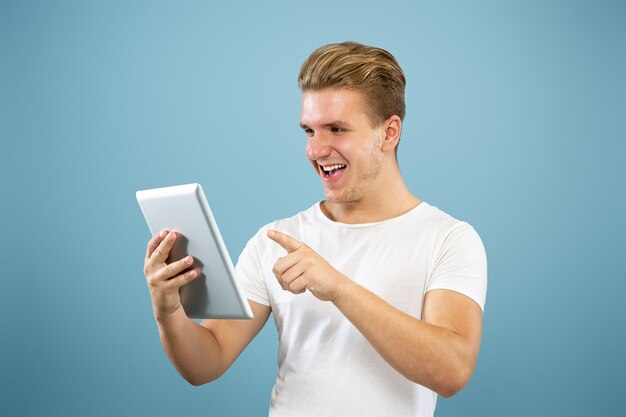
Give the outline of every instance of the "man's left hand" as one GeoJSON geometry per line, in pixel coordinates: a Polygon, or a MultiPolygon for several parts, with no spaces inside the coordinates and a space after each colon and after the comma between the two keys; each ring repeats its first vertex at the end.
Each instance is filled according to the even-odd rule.
{"type": "Polygon", "coordinates": [[[340,285],[345,283],[349,279],[335,269],[316,252],[305,244],[288,235],[271,229],[267,235],[271,239],[278,243],[287,251],[287,255],[278,259],[273,268],[273,272],[282,288],[295,294],[302,294],[308,289],[314,296],[323,301],[335,301],[340,285]]]}

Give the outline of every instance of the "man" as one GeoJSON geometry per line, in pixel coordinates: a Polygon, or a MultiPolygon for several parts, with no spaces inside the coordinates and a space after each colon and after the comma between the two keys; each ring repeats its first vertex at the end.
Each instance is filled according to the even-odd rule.
{"type": "Polygon", "coordinates": [[[394,56],[381,49],[348,42],[320,47],[303,63],[298,80],[302,93],[301,126],[307,136],[306,155],[323,184],[326,199],[291,218],[276,221],[262,228],[247,244],[237,263],[237,274],[255,316],[252,321],[206,320],[199,325],[185,315],[180,303],[179,288],[197,276],[197,270],[180,274],[193,262],[190,257],[166,266],[165,261],[176,238],[175,232],[163,231],[148,242],[145,269],[163,347],[180,374],[195,386],[220,377],[266,322],[272,311],[279,333],[279,368],[271,398],[270,416],[433,416],[437,394],[448,397],[459,391],[471,377],[478,353],[487,282],[486,258],[482,242],[473,228],[410,194],[401,176],[396,155],[405,110],[404,99],[405,77],[394,56]]]}

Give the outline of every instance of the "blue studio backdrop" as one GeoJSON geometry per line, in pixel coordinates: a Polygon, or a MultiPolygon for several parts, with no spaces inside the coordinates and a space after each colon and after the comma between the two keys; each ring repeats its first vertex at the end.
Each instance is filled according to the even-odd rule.
{"type": "Polygon", "coordinates": [[[312,50],[325,43],[352,40],[383,47],[396,56],[407,75],[407,115],[399,151],[400,168],[410,189],[420,198],[473,225],[484,240],[489,262],[489,286],[481,351],[474,376],[464,391],[449,399],[438,399],[437,416],[597,416],[621,414],[625,372],[625,318],[626,106],[626,3],[619,1],[495,1],[453,2],[231,1],[0,1],[0,163],[2,244],[0,271],[0,407],[6,416],[266,416],[277,363],[277,335],[272,319],[222,379],[197,388],[180,378],[161,349],[142,268],[149,233],[135,199],[135,190],[193,182],[202,183],[232,257],[236,259],[248,239],[265,223],[294,214],[324,197],[320,183],[304,156],[305,136],[298,126],[300,98],[296,78],[300,65],[312,50]]]}

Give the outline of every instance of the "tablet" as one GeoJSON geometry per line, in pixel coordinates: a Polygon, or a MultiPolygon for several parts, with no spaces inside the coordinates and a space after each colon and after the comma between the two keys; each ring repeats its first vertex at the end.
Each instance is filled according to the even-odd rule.
{"type": "Polygon", "coordinates": [[[154,235],[164,229],[177,231],[177,238],[167,261],[168,264],[189,255],[194,256],[194,262],[189,268],[198,268],[200,272],[199,276],[181,288],[181,301],[187,315],[192,318],[252,319],[253,315],[247,300],[236,281],[234,267],[201,186],[196,183],[176,186],[137,191],[136,197],[151,233],[154,235]]]}

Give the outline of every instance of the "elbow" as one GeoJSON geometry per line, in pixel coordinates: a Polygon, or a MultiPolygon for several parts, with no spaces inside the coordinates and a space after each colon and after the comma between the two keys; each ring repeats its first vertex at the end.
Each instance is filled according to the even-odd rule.
{"type": "Polygon", "coordinates": [[[212,378],[184,377],[185,380],[191,385],[196,387],[204,385],[213,381],[217,379],[218,378],[212,378]]]}
{"type": "Polygon", "coordinates": [[[209,382],[211,382],[210,380],[206,380],[190,378],[184,378],[189,384],[196,387],[201,386],[209,382]]]}
{"type": "Polygon", "coordinates": [[[449,398],[453,396],[462,390],[469,381],[471,377],[472,373],[472,369],[468,367],[469,368],[455,370],[455,371],[450,373],[435,387],[434,391],[439,395],[445,398],[449,398]]]}
{"type": "Polygon", "coordinates": [[[218,379],[228,370],[228,366],[224,367],[221,362],[215,362],[206,364],[201,369],[197,367],[193,369],[185,369],[177,368],[179,373],[190,385],[197,386],[205,385],[218,379]]]}
{"type": "Polygon", "coordinates": [[[463,387],[464,386],[454,385],[450,384],[450,385],[442,387],[436,391],[438,395],[439,395],[445,398],[449,398],[453,396],[459,392],[463,387]]]}
{"type": "Polygon", "coordinates": [[[198,387],[214,381],[218,379],[222,374],[211,375],[207,374],[188,374],[186,375],[181,373],[182,378],[191,385],[198,387]]]}

